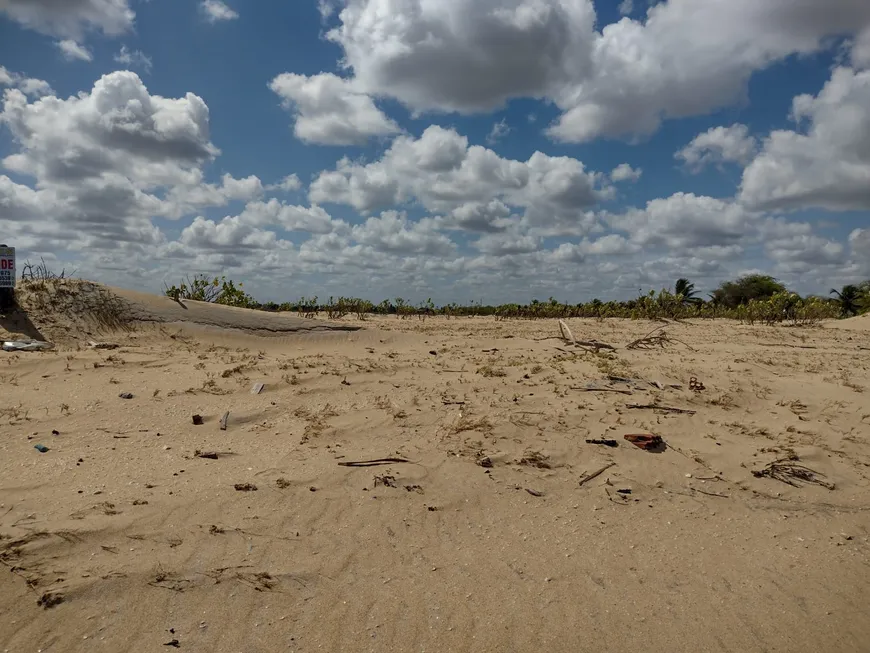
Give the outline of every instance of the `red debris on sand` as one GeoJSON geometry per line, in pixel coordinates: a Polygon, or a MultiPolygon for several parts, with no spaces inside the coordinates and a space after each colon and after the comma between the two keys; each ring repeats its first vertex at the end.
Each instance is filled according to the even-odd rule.
{"type": "Polygon", "coordinates": [[[628,434],[624,436],[625,439],[641,449],[648,450],[656,449],[664,444],[661,436],[648,434],[628,434]]]}

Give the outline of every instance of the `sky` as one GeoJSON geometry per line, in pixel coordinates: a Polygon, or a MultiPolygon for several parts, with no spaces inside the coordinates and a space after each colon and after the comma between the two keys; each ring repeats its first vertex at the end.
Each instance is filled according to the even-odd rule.
{"type": "Polygon", "coordinates": [[[870,278],[870,1],[858,0],[264,0],[0,0],[0,240],[17,248],[19,264],[44,258],[50,267],[123,287],[159,292],[188,274],[227,275],[261,301],[292,301],[311,295],[488,303],[629,298],[687,276],[703,293],[743,273],[769,273],[798,292],[826,294],[832,288],[870,278]]]}

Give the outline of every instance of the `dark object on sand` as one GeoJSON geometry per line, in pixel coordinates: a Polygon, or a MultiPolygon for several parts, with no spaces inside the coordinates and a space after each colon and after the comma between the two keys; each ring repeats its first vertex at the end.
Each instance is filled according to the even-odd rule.
{"type": "Polygon", "coordinates": [[[661,436],[649,434],[627,434],[623,438],[640,448],[646,450],[653,450],[663,446],[664,444],[661,436]]]}

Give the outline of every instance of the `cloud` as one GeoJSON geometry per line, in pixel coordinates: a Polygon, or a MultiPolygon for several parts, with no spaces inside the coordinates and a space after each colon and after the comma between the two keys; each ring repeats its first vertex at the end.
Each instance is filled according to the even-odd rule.
{"type": "Polygon", "coordinates": [[[204,14],[208,22],[213,23],[225,21],[235,20],[239,18],[239,14],[225,3],[220,0],[202,0],[200,4],[200,9],[204,14]]]}
{"type": "Polygon", "coordinates": [[[98,30],[109,36],[116,36],[132,30],[135,14],[129,5],[129,0],[34,0],[0,0],[0,14],[4,14],[24,27],[52,36],[80,41],[86,32],[98,30]]]}
{"type": "Polygon", "coordinates": [[[685,147],[676,153],[675,157],[682,160],[692,172],[700,172],[706,165],[724,163],[736,163],[745,166],[751,161],[757,150],[758,145],[756,139],[749,134],[748,126],[741,124],[734,124],[726,127],[722,126],[714,127],[698,135],[685,147]]]}
{"type": "Polygon", "coordinates": [[[496,201],[523,210],[523,217],[530,227],[570,232],[583,231],[588,227],[583,211],[610,194],[601,185],[605,177],[599,173],[587,172],[582,162],[569,157],[552,157],[537,151],[525,162],[502,158],[492,150],[467,143],[468,139],[454,130],[432,125],[418,138],[398,136],[380,160],[364,165],[342,159],[334,170],[321,173],[310,186],[309,197],[313,203],[345,203],[364,213],[414,201],[430,211],[448,213],[496,201]]]}
{"type": "Polygon", "coordinates": [[[852,65],[857,69],[863,69],[870,68],[870,27],[866,27],[854,41],[850,54],[852,65]]]}
{"type": "Polygon", "coordinates": [[[799,125],[808,123],[805,133],[794,130],[775,130],[766,138],[759,154],[744,170],[739,198],[750,206],[767,209],[794,209],[816,207],[832,210],[865,210],[870,208],[870,70],[859,71],[841,67],[833,71],[831,77],[817,96],[801,95],[793,98],[791,118],[799,125]]]}
{"type": "Polygon", "coordinates": [[[120,51],[114,56],[114,60],[118,63],[133,68],[138,67],[143,69],[146,73],[150,73],[152,69],[152,59],[139,50],[129,51],[126,46],[122,45],[120,51]]]}
{"type": "Polygon", "coordinates": [[[631,181],[633,182],[639,180],[642,174],[642,168],[633,169],[628,163],[622,163],[615,167],[610,174],[610,179],[614,182],[631,181]]]}
{"type": "Polygon", "coordinates": [[[414,110],[487,111],[495,109],[511,97],[542,97],[590,67],[591,39],[595,15],[589,0],[463,0],[388,2],[377,0],[347,0],[339,15],[340,25],[327,32],[327,38],[344,48],[346,66],[352,70],[362,89],[373,94],[395,97],[414,110]]]}
{"type": "Polygon", "coordinates": [[[510,133],[511,129],[507,123],[506,119],[502,119],[494,124],[486,139],[488,144],[494,144],[496,143],[510,133]]]}
{"type": "Polygon", "coordinates": [[[634,5],[633,0],[622,0],[618,7],[619,14],[623,16],[627,16],[634,12],[634,5]]]}
{"type": "Polygon", "coordinates": [[[345,0],[336,25],[326,36],[344,50],[343,64],[351,71],[360,91],[372,96],[395,98],[417,113],[431,111],[472,113],[496,110],[512,98],[540,98],[554,102],[563,113],[547,131],[556,141],[578,143],[604,136],[641,138],[655,132],[664,119],[703,114],[745,101],[747,84],[752,74],[794,54],[810,54],[829,47],[829,37],[854,35],[870,26],[870,4],[861,0],[832,0],[822,4],[805,0],[732,0],[671,0],[654,4],[641,20],[624,18],[596,32],[596,17],[592,0],[445,0],[437,3],[420,0],[345,0]]]}
{"type": "Polygon", "coordinates": [[[292,192],[300,190],[303,185],[297,174],[290,174],[282,179],[278,184],[273,184],[266,187],[267,190],[277,191],[292,192]]]}
{"type": "Polygon", "coordinates": [[[93,60],[92,54],[87,48],[73,40],[69,39],[65,39],[57,42],[56,43],[64,58],[70,61],[75,60],[79,60],[89,62],[93,60]]]}
{"type": "Polygon", "coordinates": [[[0,204],[6,231],[13,236],[27,237],[36,233],[55,234],[55,250],[124,252],[131,257],[136,251],[143,255],[166,239],[152,221],[153,216],[179,217],[179,205],[222,204],[231,196],[251,196],[246,190],[260,183],[224,177],[221,187],[207,185],[197,194],[196,188],[202,181],[202,167],[220,152],[209,140],[208,108],[200,98],[190,93],[182,98],[166,98],[150,94],[135,73],[122,71],[103,76],[90,91],[65,99],[49,96],[31,101],[18,89],[6,90],[0,120],[10,131],[19,149],[2,160],[4,169],[33,180],[33,188],[14,182],[5,175],[0,179],[0,204]]]}
{"type": "Polygon", "coordinates": [[[273,79],[270,84],[270,89],[281,97],[286,108],[294,113],[294,135],[305,143],[328,145],[363,145],[371,138],[391,135],[401,132],[400,127],[377,108],[372,98],[358,90],[358,84],[330,73],[323,73],[312,76],[284,73],[273,79]]]}
{"type": "Polygon", "coordinates": [[[11,86],[16,88],[21,91],[24,95],[34,97],[39,97],[52,94],[54,92],[51,87],[46,81],[34,78],[30,78],[8,70],[0,64],[0,86],[11,86]]]}
{"type": "Polygon", "coordinates": [[[621,214],[612,214],[606,218],[611,227],[628,234],[631,242],[646,247],[659,247],[677,253],[694,253],[698,248],[725,247],[741,244],[747,241],[757,228],[757,217],[739,204],[709,197],[680,192],[668,197],[649,201],[644,209],[631,209],[621,214]]]}

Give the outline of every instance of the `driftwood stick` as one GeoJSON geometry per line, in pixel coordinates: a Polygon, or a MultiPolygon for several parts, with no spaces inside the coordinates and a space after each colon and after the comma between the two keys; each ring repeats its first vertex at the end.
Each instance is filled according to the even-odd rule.
{"type": "Polygon", "coordinates": [[[593,472],[585,476],[579,481],[579,485],[581,486],[597,477],[612,467],[616,465],[614,461],[593,472]]]}
{"type": "Polygon", "coordinates": [[[694,410],[684,409],[653,404],[626,404],[626,408],[633,409],[649,409],[674,413],[694,415],[697,412],[694,410]]]}
{"type": "Polygon", "coordinates": [[[577,390],[585,392],[611,392],[629,395],[634,394],[629,390],[621,389],[617,388],[601,387],[590,387],[570,386],[569,389],[573,390],[577,390]]]}
{"type": "Polygon", "coordinates": [[[412,462],[404,458],[394,457],[389,457],[387,458],[383,458],[359,461],[338,462],[338,465],[348,467],[365,467],[383,465],[394,463],[408,463],[412,462]]]}

